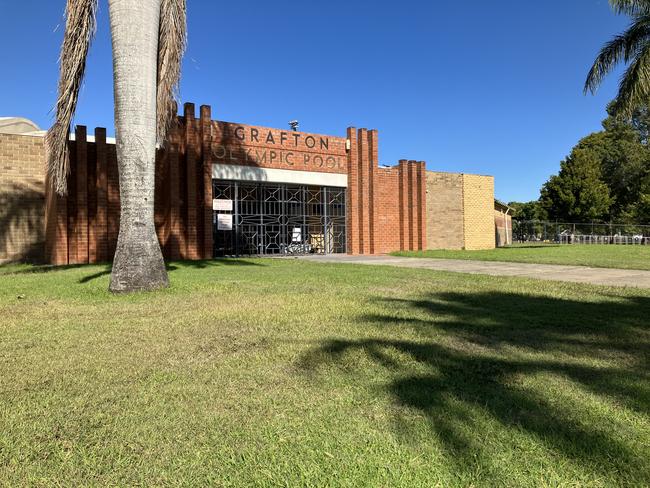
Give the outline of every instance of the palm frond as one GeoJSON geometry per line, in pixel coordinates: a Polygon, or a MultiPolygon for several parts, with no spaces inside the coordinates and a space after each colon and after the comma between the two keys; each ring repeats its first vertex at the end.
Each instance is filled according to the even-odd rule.
{"type": "Polygon", "coordinates": [[[632,16],[642,15],[650,13],[650,0],[609,0],[610,5],[614,11],[618,14],[626,14],[632,16]]]}
{"type": "Polygon", "coordinates": [[[623,75],[620,82],[618,95],[614,102],[614,113],[624,117],[631,117],[635,109],[646,104],[650,101],[650,41],[640,47],[634,61],[630,65],[623,75]]]}
{"type": "Polygon", "coordinates": [[[161,7],[159,38],[157,97],[157,140],[159,144],[163,143],[168,131],[174,125],[176,118],[175,109],[181,70],[181,62],[186,46],[187,37],[186,26],[186,0],[162,0],[161,7]]]}
{"type": "Polygon", "coordinates": [[[615,37],[603,46],[588,74],[584,87],[584,93],[588,92],[595,93],[602,81],[614,68],[618,64],[622,62],[627,63],[633,60],[640,47],[650,38],[650,15],[636,17],[634,21],[624,33],[615,37]]]}
{"type": "Polygon", "coordinates": [[[69,172],[68,140],[71,122],[75,113],[80,89],[84,75],[88,51],[96,29],[96,22],[97,0],[68,0],[65,13],[66,25],[60,57],[60,76],[58,88],[58,96],[55,108],[56,113],[54,125],[49,129],[46,139],[47,159],[47,168],[50,184],[58,194],[63,195],[67,194],[67,179],[69,172]]]}

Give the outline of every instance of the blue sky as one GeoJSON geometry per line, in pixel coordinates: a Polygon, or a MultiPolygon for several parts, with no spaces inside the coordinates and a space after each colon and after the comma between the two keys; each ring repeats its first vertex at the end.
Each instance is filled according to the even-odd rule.
{"type": "MultiPolygon", "coordinates": [[[[615,96],[618,74],[608,79],[596,97],[582,95],[582,86],[588,67],[604,41],[627,26],[628,18],[613,15],[606,0],[547,0],[539,2],[517,0],[419,1],[378,1],[330,0],[326,2],[188,0],[189,44],[183,68],[182,101],[211,105],[214,119],[285,128],[289,119],[300,119],[301,130],[343,136],[347,126],[378,128],[380,163],[393,164],[400,158],[426,160],[428,169],[495,175],[497,197],[506,201],[537,199],[539,188],[581,137],[600,129],[607,102],[615,96]]],[[[0,0],[0,67],[0,116],[25,116],[48,128],[55,97],[64,0],[0,0]]],[[[112,70],[106,0],[100,0],[99,28],[91,53],[75,122],[91,127],[102,126],[113,132],[112,70]]]]}

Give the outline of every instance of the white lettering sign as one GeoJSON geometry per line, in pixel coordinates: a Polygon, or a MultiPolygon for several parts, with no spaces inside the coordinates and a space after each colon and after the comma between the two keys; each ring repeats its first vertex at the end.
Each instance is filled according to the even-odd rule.
{"type": "Polygon", "coordinates": [[[233,216],[230,214],[217,214],[217,230],[232,231],[233,226],[232,219],[233,216]]]}
{"type": "Polygon", "coordinates": [[[213,199],[213,210],[216,211],[232,211],[233,209],[233,201],[229,199],[213,199]]]}

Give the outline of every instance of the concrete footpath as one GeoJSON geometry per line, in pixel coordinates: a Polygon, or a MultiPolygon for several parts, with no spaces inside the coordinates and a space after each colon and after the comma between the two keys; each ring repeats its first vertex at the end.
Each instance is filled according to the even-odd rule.
{"type": "Polygon", "coordinates": [[[395,257],[389,256],[309,255],[298,258],[316,262],[347,263],[352,264],[379,265],[425,269],[497,276],[516,276],[537,279],[557,281],[583,283],[610,286],[623,286],[643,288],[650,288],[650,271],[603,268],[597,268],[578,266],[501,262],[441,259],[395,257]]]}

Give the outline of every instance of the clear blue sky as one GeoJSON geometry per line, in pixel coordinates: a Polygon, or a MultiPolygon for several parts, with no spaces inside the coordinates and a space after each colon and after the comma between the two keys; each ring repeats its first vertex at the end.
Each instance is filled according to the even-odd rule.
{"type": "MultiPolygon", "coordinates": [[[[299,118],[302,130],[343,136],[348,125],[379,129],[380,162],[393,165],[400,158],[425,160],[429,169],[495,175],[497,197],[506,201],[537,199],[539,188],[580,138],[600,128],[606,105],[616,92],[617,76],[608,79],[596,97],[581,95],[587,69],[603,42],[625,27],[629,19],[612,14],[606,0],[547,0],[536,2],[524,0],[412,1],[374,1],[330,0],[326,2],[188,0],[189,44],[183,69],[182,100],[211,105],[215,119],[285,128],[290,119],[299,118]]],[[[0,0],[0,116],[25,116],[48,128],[56,92],[58,52],[61,40],[64,0],[0,0]]],[[[113,132],[112,79],[107,0],[100,0],[99,30],[90,57],[76,122],[91,127],[102,126],[113,132]]]]}

